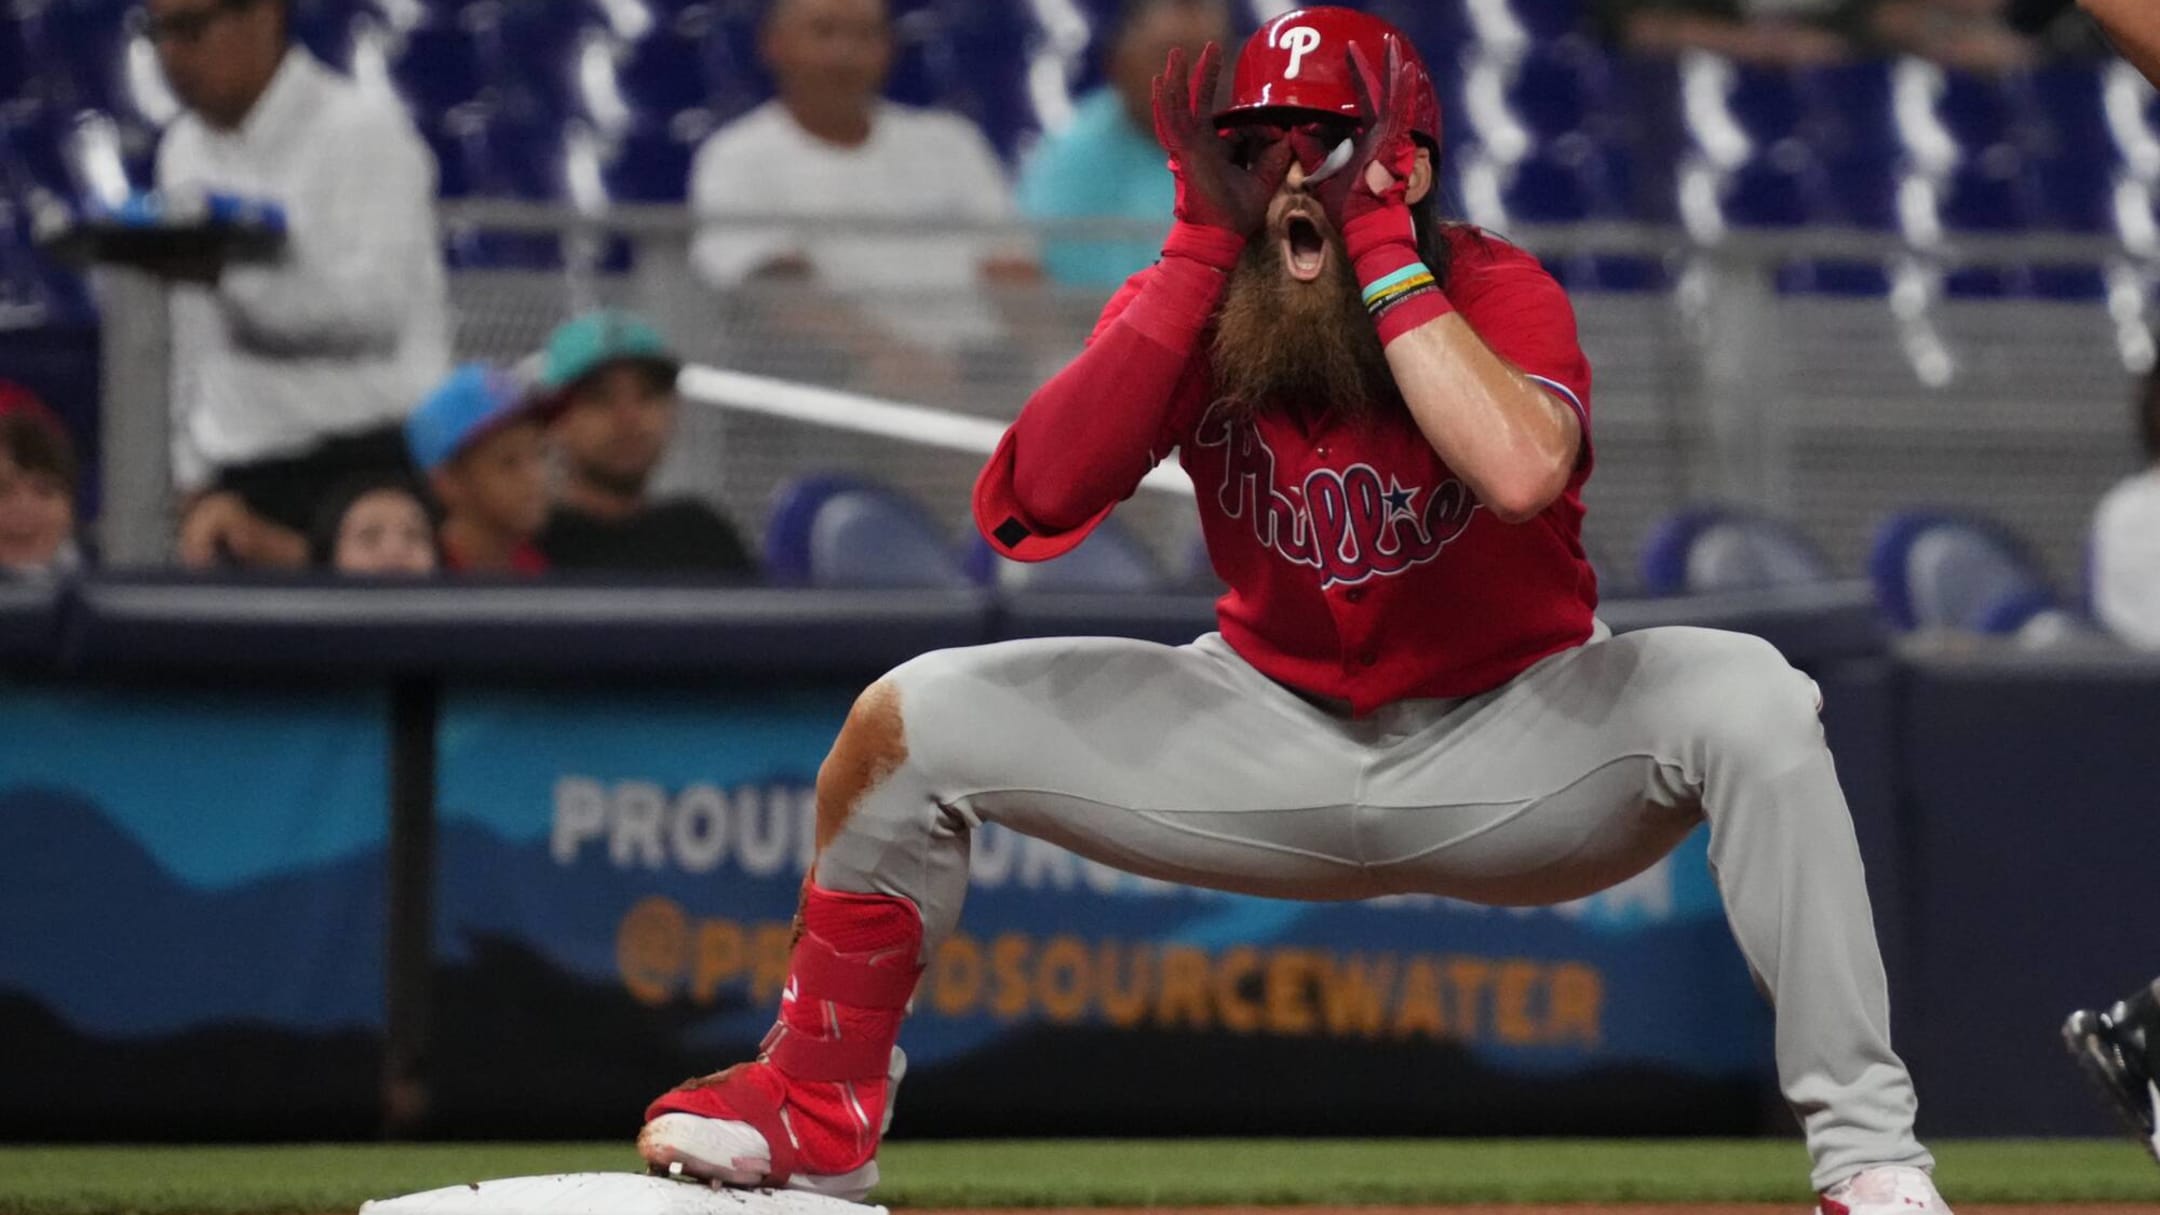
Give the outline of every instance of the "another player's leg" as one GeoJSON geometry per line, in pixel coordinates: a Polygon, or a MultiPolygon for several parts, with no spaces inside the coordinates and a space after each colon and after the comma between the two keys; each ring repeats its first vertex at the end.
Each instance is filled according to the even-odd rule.
{"type": "Polygon", "coordinates": [[[818,776],[818,855],[805,893],[779,1019],[757,1059],[662,1095],[649,1109],[639,1147],[650,1165],[737,1185],[790,1186],[853,1200],[876,1183],[875,1156],[890,1108],[895,1039],[924,962],[956,926],[966,891],[970,832],[989,821],[1052,841],[1097,861],[1165,880],[1286,897],[1352,897],[1365,893],[1349,812],[1360,749],[1327,716],[1245,667],[1216,639],[1177,649],[1134,642],[1061,639],[940,652],[904,665],[863,694],[818,776]],[[1275,761],[1257,772],[1254,755],[1275,761]]]}
{"type": "Polygon", "coordinates": [[[2070,1015],[2062,1030],[2066,1045],[2150,1153],[2160,1160],[2160,978],[2106,1010],[2080,1010],[2070,1015]]]}
{"type": "Polygon", "coordinates": [[[1400,806],[1428,799],[1446,813],[1392,813],[1380,820],[1389,854],[1403,858],[1391,884],[1491,902],[1544,902],[1584,895],[1646,867],[1704,817],[1711,825],[1710,860],[1741,950],[1777,1008],[1776,1053],[1781,1088],[1805,1129],[1825,1215],[1937,1215],[1946,1212],[1927,1175],[1933,1161],[1912,1135],[1916,1103],[1908,1073],[1889,1045],[1887,984],[1874,934],[1858,845],[1817,716],[1817,689],[1766,643],[1753,637],[1699,629],[1658,629],[1592,643],[1541,663],[1498,692],[1437,719],[1428,734],[1405,743],[1415,754],[1389,770],[1383,795],[1400,806]]]}

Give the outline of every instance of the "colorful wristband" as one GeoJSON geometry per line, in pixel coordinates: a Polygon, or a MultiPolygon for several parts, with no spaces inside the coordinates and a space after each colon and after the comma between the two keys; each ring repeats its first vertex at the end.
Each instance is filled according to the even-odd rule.
{"type": "Polygon", "coordinates": [[[1394,243],[1366,253],[1355,265],[1362,284],[1362,299],[1376,325],[1383,347],[1408,332],[1454,311],[1454,306],[1441,289],[1431,269],[1418,259],[1414,251],[1394,243]]]}
{"type": "Polygon", "coordinates": [[[1383,348],[1397,338],[1455,311],[1453,303],[1437,285],[1430,285],[1420,290],[1393,298],[1391,302],[1373,310],[1372,314],[1383,348]]]}

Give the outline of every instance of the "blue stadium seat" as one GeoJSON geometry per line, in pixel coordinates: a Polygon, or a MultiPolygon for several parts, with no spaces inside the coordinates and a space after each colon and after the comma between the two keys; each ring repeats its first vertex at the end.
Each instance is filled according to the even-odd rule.
{"type": "Polygon", "coordinates": [[[1805,138],[1809,117],[1809,101],[1802,78],[1795,72],[1779,68],[1736,63],[1731,66],[1732,87],[1726,99],[1726,109],[1736,124],[1760,149],[1790,138],[1805,138]]]}
{"type": "Polygon", "coordinates": [[[634,133],[621,141],[612,160],[606,168],[605,182],[611,197],[620,202],[663,204],[681,204],[687,199],[689,174],[697,146],[671,132],[634,133]]]}
{"type": "Polygon", "coordinates": [[[1944,89],[1935,106],[1936,117],[1968,154],[1976,154],[1995,145],[2020,142],[2027,103],[2015,77],[1946,69],[1943,73],[1944,89]]]}
{"type": "Polygon", "coordinates": [[[1893,625],[1902,630],[1941,628],[1993,634],[2011,634],[2037,614],[2056,605],[2056,597],[2043,569],[2025,544],[2000,523],[1978,516],[1912,510],[1889,517],[1878,529],[1871,548],[1869,571],[1880,607],[1893,625]]]}
{"type": "Polygon", "coordinates": [[[64,122],[59,116],[41,108],[22,107],[0,118],[0,183],[11,198],[21,199],[26,191],[37,187],[74,201],[78,192],[63,151],[64,122]]]}
{"type": "Polygon", "coordinates": [[[293,36],[320,60],[340,71],[350,71],[353,59],[355,20],[366,14],[376,14],[374,7],[363,0],[290,0],[289,11],[293,36]]]}
{"type": "Polygon", "coordinates": [[[1779,293],[1877,298],[1887,296],[1890,290],[1890,274],[1883,265],[1869,262],[1832,259],[1786,263],[1779,267],[1776,276],[1776,289],[1779,293]]]}
{"type": "Polygon", "coordinates": [[[640,128],[665,130],[682,111],[711,106],[715,98],[708,85],[704,52],[698,40],[683,36],[671,29],[650,35],[634,48],[619,73],[623,93],[635,112],[640,128]]]}
{"type": "Polygon", "coordinates": [[[2022,154],[2011,145],[1998,145],[1982,158],[1960,165],[1943,184],[1938,209],[1945,228],[1957,232],[2006,233],[2022,232],[2036,225],[2041,213],[2036,183],[2026,171],[2022,154]]]}
{"type": "Polygon", "coordinates": [[[1165,590],[1168,582],[1148,547],[1114,518],[1104,520],[1078,547],[1059,557],[1045,562],[1015,562],[999,556],[986,540],[977,534],[968,546],[965,568],[978,583],[1009,591],[1093,593],[1144,593],[1165,590]]]}
{"type": "Polygon", "coordinates": [[[76,6],[55,5],[47,10],[48,16],[66,12],[66,17],[56,17],[39,38],[34,37],[26,48],[33,57],[31,76],[23,86],[30,95],[55,108],[70,112],[85,110],[113,110],[127,104],[126,75],[127,28],[119,12],[95,13],[76,6]]]}
{"type": "Polygon", "coordinates": [[[1757,589],[1827,581],[1834,575],[1822,549],[1789,522],[1746,509],[1714,506],[1689,509],[1661,521],[1646,539],[1641,556],[1641,589],[1656,595],[1695,594],[1757,589]]]}
{"type": "Polygon", "coordinates": [[[1784,144],[1770,154],[1755,156],[1726,175],[1719,195],[1725,222],[1737,227],[1790,228],[1837,218],[1823,169],[1799,144],[1784,144]]]}
{"type": "Polygon", "coordinates": [[[489,84],[475,37],[447,21],[415,28],[405,34],[402,50],[391,64],[391,77],[407,100],[424,117],[439,116],[461,105],[483,99],[489,84]]]}
{"type": "Polygon", "coordinates": [[[1445,79],[1458,76],[1457,66],[1472,40],[1472,29],[1461,0],[1374,0],[1361,7],[1401,28],[1419,49],[1429,68],[1445,87],[1445,79]]]}
{"type": "Polygon", "coordinates": [[[736,117],[770,97],[774,88],[758,54],[758,0],[716,0],[696,11],[686,9],[676,27],[677,34],[698,40],[717,116],[725,119],[736,117]]]}
{"type": "Polygon", "coordinates": [[[1804,126],[1807,140],[1825,160],[1838,163],[1856,159],[1861,163],[1891,163],[1902,151],[1893,116],[1890,64],[1880,59],[1800,70],[1798,76],[1807,111],[1804,126]]]}
{"type": "Polygon", "coordinates": [[[1617,219],[1627,215],[1629,165],[1625,149],[1576,133],[1537,150],[1514,166],[1501,194],[1510,216],[1519,222],[1564,223],[1595,219],[1617,219]]]}
{"type": "Polygon", "coordinates": [[[775,584],[835,588],[963,588],[973,584],[946,545],[934,520],[921,506],[889,488],[865,480],[839,475],[812,475],[781,486],[764,538],[764,568],[775,584]]]}
{"type": "Polygon", "coordinates": [[[1574,132],[1608,126],[1616,113],[1613,73],[1603,53],[1587,41],[1572,39],[1558,44],[1533,48],[1521,61],[1508,91],[1509,107],[1540,143],[1574,132]]]}
{"type": "Polygon", "coordinates": [[[2033,71],[2027,81],[2033,120],[2038,124],[2047,155],[2056,158],[2077,158],[2109,170],[2120,163],[2120,155],[2106,124],[2101,72],[2088,62],[2044,66],[2033,71]]]}
{"type": "Polygon", "coordinates": [[[563,133],[560,126],[544,120],[537,121],[476,106],[448,116],[432,141],[443,163],[445,187],[454,178],[459,185],[458,194],[543,201],[560,201],[565,191],[562,170],[563,133]]]}
{"type": "Polygon", "coordinates": [[[1536,42],[1549,42],[1569,36],[1582,34],[1586,29],[1588,10],[1584,0],[1508,0],[1509,7],[1536,42]]]}
{"type": "Polygon", "coordinates": [[[23,27],[19,18],[0,19],[0,104],[22,96],[21,90],[29,83],[32,57],[24,42],[23,27]]]}
{"type": "Polygon", "coordinates": [[[565,119],[580,112],[575,90],[574,61],[580,38],[587,32],[607,28],[596,12],[581,2],[477,4],[462,9],[457,22],[472,40],[482,74],[504,109],[535,118],[565,119]]]}
{"type": "Polygon", "coordinates": [[[998,0],[919,0],[912,4],[894,4],[898,47],[889,95],[903,103],[949,109],[976,122],[1004,158],[1012,161],[1024,136],[1036,129],[1036,118],[1026,82],[1033,30],[1024,5],[998,0]]]}

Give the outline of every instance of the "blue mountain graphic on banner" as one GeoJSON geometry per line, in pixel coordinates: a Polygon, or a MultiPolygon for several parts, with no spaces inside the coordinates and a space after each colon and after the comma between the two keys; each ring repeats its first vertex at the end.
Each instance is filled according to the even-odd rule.
{"type": "Polygon", "coordinates": [[[179,881],[96,805],[73,793],[33,787],[0,790],[0,823],[10,844],[0,851],[0,922],[10,926],[8,947],[0,950],[0,988],[30,995],[83,1032],[148,1036],[215,1021],[259,1022],[310,1030],[378,1027],[381,1021],[384,872],[380,850],[215,891],[199,891],[179,881]]]}

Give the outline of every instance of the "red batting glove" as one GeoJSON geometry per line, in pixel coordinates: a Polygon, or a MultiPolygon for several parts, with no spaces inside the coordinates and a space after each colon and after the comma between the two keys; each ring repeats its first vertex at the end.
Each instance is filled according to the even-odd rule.
{"type": "MultiPolygon", "coordinates": [[[[1407,193],[1419,149],[1410,132],[1406,109],[1396,103],[1415,76],[1395,36],[1388,36],[1385,74],[1376,72],[1360,48],[1352,44],[1348,52],[1352,78],[1368,121],[1344,167],[1313,185],[1313,192],[1342,236],[1356,276],[1385,343],[1454,309],[1423,264],[1407,193]],[[1386,185],[1376,191],[1371,180],[1375,165],[1386,174],[1386,185]]],[[[1300,158],[1316,167],[1325,152],[1307,135],[1299,148],[1300,158]]]]}
{"type": "Polygon", "coordinates": [[[1226,272],[1234,268],[1247,240],[1264,226],[1269,206],[1287,175],[1292,150],[1280,141],[1266,150],[1249,170],[1234,163],[1228,143],[1217,133],[1209,112],[1219,83],[1221,47],[1210,41],[1188,77],[1183,48],[1172,48],[1164,72],[1154,79],[1153,97],[1157,137],[1170,158],[1169,166],[1176,179],[1175,225],[1165,245],[1165,255],[1189,257],[1226,272]]]}

